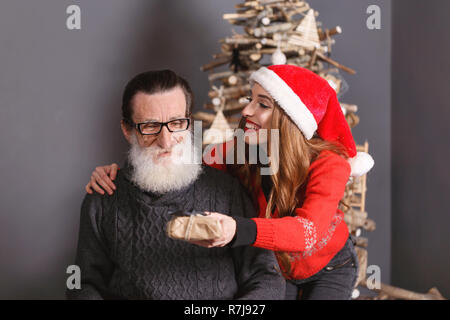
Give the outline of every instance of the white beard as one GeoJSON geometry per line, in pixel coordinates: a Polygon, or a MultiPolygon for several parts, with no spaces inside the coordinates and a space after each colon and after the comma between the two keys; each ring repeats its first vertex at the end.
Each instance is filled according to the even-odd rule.
{"type": "Polygon", "coordinates": [[[161,148],[157,146],[152,146],[145,148],[140,147],[135,136],[132,134],[131,148],[128,154],[129,161],[133,168],[131,180],[142,190],[161,194],[182,189],[189,185],[197,179],[202,170],[201,164],[197,164],[189,159],[193,159],[191,152],[195,148],[192,142],[191,132],[187,131],[183,141],[172,147],[170,156],[155,160],[157,155],[167,150],[161,148]]]}

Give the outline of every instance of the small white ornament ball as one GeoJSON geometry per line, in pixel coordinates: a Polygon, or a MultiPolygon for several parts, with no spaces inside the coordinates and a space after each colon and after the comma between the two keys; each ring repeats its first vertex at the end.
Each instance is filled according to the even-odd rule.
{"type": "Polygon", "coordinates": [[[266,26],[270,24],[271,21],[270,20],[268,17],[264,17],[261,21],[263,25],[267,25],[266,26]]]}
{"type": "Polygon", "coordinates": [[[213,105],[218,106],[221,104],[221,99],[217,97],[215,98],[213,98],[212,101],[213,105]]]}
{"type": "Polygon", "coordinates": [[[244,105],[248,103],[249,102],[247,97],[241,97],[242,98],[239,98],[238,102],[240,103],[238,104],[244,105]]]}
{"type": "Polygon", "coordinates": [[[238,78],[236,76],[232,75],[228,78],[228,82],[230,85],[234,85],[237,84],[238,80],[238,78]]]}
{"type": "Polygon", "coordinates": [[[359,290],[355,288],[352,292],[352,299],[357,299],[360,295],[360,294],[359,290]]]}
{"type": "Polygon", "coordinates": [[[277,65],[281,64],[285,64],[287,60],[286,57],[282,51],[279,48],[273,53],[272,58],[272,64],[277,65]]]}

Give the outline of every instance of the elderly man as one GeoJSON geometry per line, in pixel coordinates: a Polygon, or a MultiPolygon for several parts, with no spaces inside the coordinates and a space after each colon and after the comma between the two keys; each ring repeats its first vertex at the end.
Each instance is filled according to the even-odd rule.
{"type": "Polygon", "coordinates": [[[172,211],[222,212],[229,215],[251,217],[256,214],[251,202],[237,180],[227,174],[201,164],[187,163],[183,159],[193,146],[189,118],[192,105],[192,92],[187,82],[170,70],[145,72],[131,80],[125,88],[122,107],[122,132],[131,146],[126,164],[119,172],[115,182],[116,190],[112,195],[87,194],[82,204],[76,264],[81,268],[81,289],[67,290],[67,298],[75,299],[283,299],[285,284],[277,269],[277,263],[273,252],[253,247],[222,247],[209,249],[186,242],[169,238],[166,233],[166,226],[172,211]]]}

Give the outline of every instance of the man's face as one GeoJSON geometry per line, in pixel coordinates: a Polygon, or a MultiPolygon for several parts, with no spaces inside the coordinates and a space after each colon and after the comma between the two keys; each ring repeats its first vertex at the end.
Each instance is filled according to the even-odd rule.
{"type": "MultiPolygon", "coordinates": [[[[133,168],[132,181],[143,190],[162,193],[181,189],[196,180],[201,171],[201,165],[192,162],[186,157],[191,154],[193,145],[191,131],[187,130],[176,132],[170,132],[165,125],[158,135],[141,135],[136,128],[130,129],[122,122],[122,129],[125,136],[131,145],[128,158],[133,168]]],[[[172,90],[151,95],[143,93],[136,94],[133,100],[133,112],[132,121],[136,123],[149,122],[165,122],[176,119],[186,118],[186,102],[184,94],[181,88],[176,88],[172,90]]]]}
{"type": "MultiPolygon", "coordinates": [[[[139,91],[134,97],[132,101],[133,108],[132,119],[133,123],[139,123],[151,121],[162,122],[166,122],[172,120],[186,117],[186,100],[183,91],[179,86],[168,91],[152,94],[147,94],[139,91]]],[[[161,132],[156,135],[141,135],[137,129],[130,129],[122,123],[122,129],[125,136],[130,143],[132,143],[131,135],[135,135],[137,139],[138,145],[142,148],[152,147],[159,150],[154,156],[153,161],[158,162],[162,161],[166,158],[171,156],[172,148],[184,140],[189,131],[176,132],[170,133],[167,127],[163,126],[161,132]]]]}

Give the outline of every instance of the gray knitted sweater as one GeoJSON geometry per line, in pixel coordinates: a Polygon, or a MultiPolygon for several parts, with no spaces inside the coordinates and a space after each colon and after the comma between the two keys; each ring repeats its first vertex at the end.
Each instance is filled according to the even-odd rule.
{"type": "Polygon", "coordinates": [[[66,290],[67,299],[248,299],[284,299],[285,282],[277,270],[277,263],[273,252],[251,246],[214,248],[210,249],[171,239],[166,234],[166,225],[170,218],[169,211],[184,210],[213,211],[235,216],[254,217],[255,211],[250,200],[238,181],[225,173],[209,167],[204,166],[201,174],[195,182],[182,190],[161,195],[143,192],[130,181],[131,167],[125,166],[119,173],[115,182],[117,189],[112,196],[94,194],[86,195],[82,205],[76,263],[81,268],[81,289],[66,290]]]}

